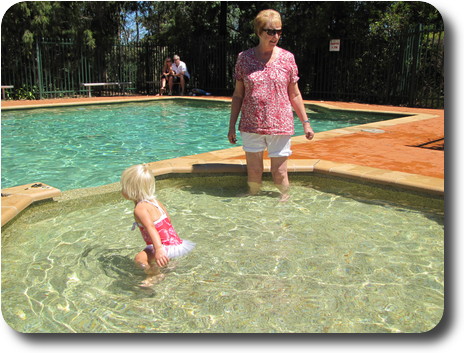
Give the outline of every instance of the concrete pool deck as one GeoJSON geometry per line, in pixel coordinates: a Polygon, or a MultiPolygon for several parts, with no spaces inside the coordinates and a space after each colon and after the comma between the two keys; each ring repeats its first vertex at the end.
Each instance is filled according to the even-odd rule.
{"type": "MultiPolygon", "coordinates": [[[[444,110],[399,107],[337,102],[305,101],[305,104],[315,104],[328,108],[378,112],[403,113],[407,117],[317,133],[313,141],[307,141],[303,136],[293,137],[292,142],[293,153],[288,162],[289,172],[312,172],[394,186],[439,195],[444,195],[444,144],[444,110]]],[[[184,173],[246,172],[245,154],[240,146],[226,149],[150,163],[156,175],[184,173]]],[[[231,97],[165,97],[143,96],[120,96],[84,98],[52,99],[36,101],[2,101],[2,110],[39,108],[76,105],[136,102],[164,99],[192,99],[231,102],[231,97]]],[[[31,188],[31,184],[2,190],[2,227],[33,202],[61,195],[59,190],[44,184],[44,188],[31,188]]],[[[269,171],[269,159],[265,156],[265,171],[269,171]]]]}

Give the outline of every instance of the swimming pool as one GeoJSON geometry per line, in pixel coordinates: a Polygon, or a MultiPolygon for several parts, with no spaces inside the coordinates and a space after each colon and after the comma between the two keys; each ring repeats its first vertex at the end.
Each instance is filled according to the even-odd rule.
{"type": "Polygon", "coordinates": [[[34,205],[2,229],[2,311],[5,321],[16,330],[23,332],[194,332],[213,333],[236,332],[367,332],[371,333],[422,332],[430,330],[441,320],[444,306],[444,234],[443,199],[331,178],[297,174],[292,176],[291,201],[279,204],[272,183],[266,179],[263,193],[254,197],[236,197],[246,190],[246,177],[225,175],[157,180],[158,196],[166,205],[180,236],[198,243],[196,249],[188,256],[177,261],[176,266],[168,272],[164,281],[150,289],[137,287],[145,275],[133,265],[133,256],[144,246],[140,234],[131,230],[133,205],[121,197],[119,191],[92,196],[74,198],[79,190],[68,200],[34,205]]]}
{"type": "MultiPolygon", "coordinates": [[[[26,184],[32,182],[42,182],[63,190],[103,185],[118,181],[121,172],[130,165],[207,152],[231,147],[227,139],[230,104],[217,102],[201,102],[189,100],[161,100],[156,102],[115,104],[7,111],[2,111],[2,188],[26,184]]],[[[397,118],[404,115],[380,113],[365,113],[342,110],[331,110],[314,105],[307,107],[314,130],[318,132],[383,120],[397,118]]],[[[303,135],[303,130],[296,117],[296,135],[303,135]]]]}

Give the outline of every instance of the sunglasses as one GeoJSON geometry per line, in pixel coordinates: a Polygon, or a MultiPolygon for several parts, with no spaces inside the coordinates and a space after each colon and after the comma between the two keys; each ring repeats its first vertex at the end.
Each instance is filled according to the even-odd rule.
{"type": "Polygon", "coordinates": [[[280,36],[282,35],[282,29],[278,30],[272,29],[264,29],[262,30],[268,34],[266,35],[273,36],[277,34],[280,36]]]}

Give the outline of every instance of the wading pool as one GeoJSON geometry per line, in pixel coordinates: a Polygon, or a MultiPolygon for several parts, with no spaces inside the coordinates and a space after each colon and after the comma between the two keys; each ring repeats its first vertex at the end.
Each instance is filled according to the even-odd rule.
{"type": "Polygon", "coordinates": [[[279,203],[274,186],[268,179],[260,196],[237,197],[246,190],[246,177],[239,175],[204,176],[157,180],[157,196],[169,209],[173,223],[181,237],[198,243],[193,252],[186,257],[173,262],[163,281],[150,288],[138,287],[145,275],[133,263],[133,256],[145,246],[138,231],[131,232],[133,204],[121,197],[116,184],[112,193],[74,198],[77,191],[66,192],[62,200],[33,205],[2,229],[2,311],[4,319],[13,328],[22,332],[229,332],[423,332],[433,329],[441,320],[444,306],[444,242],[443,199],[314,175],[292,175],[291,201],[279,203]]]}
{"type": "MultiPolygon", "coordinates": [[[[2,135],[2,164],[1,175],[2,189],[34,182],[42,182],[62,190],[66,190],[104,185],[118,181],[123,170],[131,165],[202,153],[232,147],[227,139],[230,104],[218,102],[202,102],[186,100],[162,100],[145,103],[135,103],[115,104],[7,111],[2,111],[1,127],[2,135]]],[[[332,110],[312,105],[307,108],[314,130],[318,132],[400,117],[405,115],[379,113],[367,113],[342,110],[332,110]]],[[[296,135],[303,135],[301,123],[296,119],[296,135]]]]}

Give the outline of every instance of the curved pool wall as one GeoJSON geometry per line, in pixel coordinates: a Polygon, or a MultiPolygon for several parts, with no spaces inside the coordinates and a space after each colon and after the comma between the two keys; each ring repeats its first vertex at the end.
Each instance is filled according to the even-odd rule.
{"type": "MultiPolygon", "coordinates": [[[[317,159],[303,159],[295,160],[289,159],[288,164],[290,172],[309,172],[352,179],[361,180],[412,190],[421,191],[435,195],[444,195],[444,179],[394,171],[317,159]]],[[[246,161],[240,157],[244,153],[240,146],[226,149],[150,163],[156,175],[185,173],[224,172],[240,172],[246,170],[246,161]]],[[[33,203],[44,199],[56,197],[61,191],[52,186],[44,185],[43,188],[32,189],[31,186],[41,182],[36,179],[29,184],[2,190],[2,194],[9,195],[2,198],[2,227],[33,203]]],[[[421,113],[413,114],[411,112],[383,111],[372,110],[372,112],[388,114],[403,114],[407,117],[382,121],[317,133],[317,140],[323,140],[369,130],[378,130],[390,126],[429,119],[435,116],[421,113]]],[[[58,104],[37,104],[33,106],[28,105],[23,107],[3,108],[1,110],[16,109],[47,108],[45,107],[105,104],[117,104],[129,102],[143,102],[164,99],[187,99],[196,100],[201,98],[164,98],[142,98],[131,100],[120,100],[82,103],[58,104]]],[[[303,136],[292,137],[292,145],[308,142],[303,136]]],[[[318,105],[326,109],[340,109],[329,104],[312,102],[304,104],[318,105]]],[[[208,98],[212,101],[230,103],[230,99],[208,98]]],[[[371,110],[360,109],[345,109],[354,112],[359,111],[366,112],[371,110]]],[[[269,172],[269,160],[264,160],[265,168],[269,172]]]]}
{"type": "Polygon", "coordinates": [[[239,196],[247,189],[244,170],[220,171],[217,165],[216,173],[170,173],[157,176],[157,196],[167,205],[175,227],[181,236],[197,243],[197,248],[167,271],[165,280],[148,290],[137,286],[145,277],[133,264],[133,255],[144,246],[139,233],[130,231],[133,205],[121,197],[119,183],[96,188],[66,191],[53,202],[43,202],[33,206],[2,229],[2,312],[6,323],[19,332],[126,332],[139,333],[174,332],[231,333],[235,332],[368,333],[426,332],[434,328],[441,320],[444,304],[444,288],[443,197],[401,190],[313,173],[292,173],[291,200],[286,203],[278,202],[278,195],[267,173],[262,193],[254,197],[239,196]]]}

